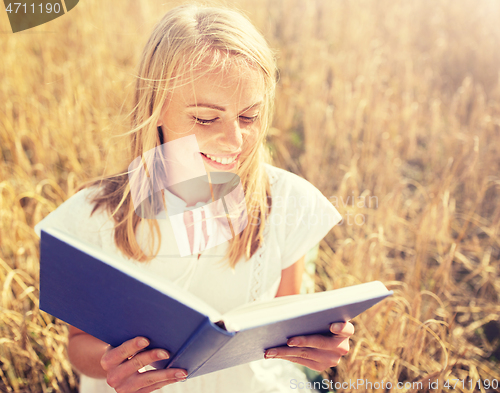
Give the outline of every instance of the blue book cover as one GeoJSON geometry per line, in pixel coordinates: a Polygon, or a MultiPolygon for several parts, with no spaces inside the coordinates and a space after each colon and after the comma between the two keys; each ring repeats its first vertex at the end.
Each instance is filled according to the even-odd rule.
{"type": "Polygon", "coordinates": [[[288,338],[305,334],[328,333],[330,323],[349,320],[391,294],[382,283],[378,281],[320,293],[282,297],[266,302],[255,302],[222,315],[199,298],[169,282],[165,282],[146,272],[129,260],[97,250],[91,245],[57,229],[50,228],[41,231],[40,256],[40,309],[72,325],[113,346],[117,346],[136,336],[144,336],[150,340],[150,348],[165,348],[171,353],[171,359],[155,363],[155,367],[179,367],[187,370],[190,378],[263,358],[266,349],[285,345],[288,338]]]}

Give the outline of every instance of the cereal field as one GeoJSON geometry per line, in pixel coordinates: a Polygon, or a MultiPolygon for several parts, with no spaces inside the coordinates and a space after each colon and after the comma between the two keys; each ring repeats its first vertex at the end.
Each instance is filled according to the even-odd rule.
{"type": "MultiPolygon", "coordinates": [[[[353,320],[356,327],[349,354],[324,377],[336,383],[361,379],[373,383],[337,391],[385,391],[376,381],[402,386],[401,392],[451,391],[474,392],[494,391],[493,380],[500,381],[500,28],[500,2],[493,0],[239,0],[225,3],[244,11],[276,50],[280,73],[274,123],[267,139],[275,164],[303,176],[321,190],[345,218],[321,243],[316,266],[316,290],[331,289],[373,280],[383,281],[396,295],[353,320]]],[[[136,62],[151,29],[162,14],[180,2],[152,0],[84,0],[67,15],[22,33],[11,34],[6,12],[0,13],[0,392],[77,392],[78,378],[65,355],[66,326],[38,309],[38,240],[32,227],[71,195],[82,181],[101,174],[116,172],[126,164],[127,144],[118,135],[127,131],[136,62]]]]}

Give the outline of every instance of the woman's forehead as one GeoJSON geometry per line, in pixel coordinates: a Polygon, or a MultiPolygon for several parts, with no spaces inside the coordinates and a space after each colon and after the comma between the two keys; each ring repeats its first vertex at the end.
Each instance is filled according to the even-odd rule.
{"type": "Polygon", "coordinates": [[[172,92],[172,99],[188,106],[198,105],[201,103],[222,106],[227,106],[237,104],[243,107],[250,106],[262,101],[265,93],[263,77],[261,72],[252,67],[233,64],[229,67],[221,68],[210,70],[202,69],[189,75],[185,75],[183,83],[178,84],[172,92]]]}

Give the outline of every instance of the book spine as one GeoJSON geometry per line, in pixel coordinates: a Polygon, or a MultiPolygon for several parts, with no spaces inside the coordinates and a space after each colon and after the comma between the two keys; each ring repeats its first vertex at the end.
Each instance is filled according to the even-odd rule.
{"type": "Polygon", "coordinates": [[[168,364],[167,368],[181,368],[187,370],[188,374],[188,378],[193,377],[196,371],[207,361],[236,334],[228,332],[210,321],[207,317],[206,319],[194,333],[191,337],[168,364]]]}

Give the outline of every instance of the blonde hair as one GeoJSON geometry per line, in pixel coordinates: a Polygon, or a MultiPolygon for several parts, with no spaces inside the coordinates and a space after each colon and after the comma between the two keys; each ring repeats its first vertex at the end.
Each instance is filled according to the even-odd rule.
{"type": "MultiPolygon", "coordinates": [[[[170,10],[157,24],[145,46],[139,63],[132,116],[132,129],[127,133],[130,138],[131,160],[164,143],[161,129],[157,124],[168,95],[183,76],[195,70],[206,72],[227,68],[235,64],[258,70],[262,78],[265,94],[259,117],[260,129],[256,142],[250,147],[249,155],[241,164],[238,171],[244,191],[248,214],[248,226],[230,242],[226,256],[232,268],[242,256],[250,258],[262,243],[265,220],[270,208],[270,186],[263,163],[269,160],[264,144],[267,131],[271,123],[276,81],[276,66],[274,56],[263,37],[246,18],[237,12],[227,9],[190,5],[183,5],[170,10]]],[[[140,218],[135,212],[131,197],[127,171],[123,173],[91,180],[79,189],[99,184],[105,185],[103,191],[92,199],[95,204],[92,213],[102,206],[108,210],[115,222],[114,240],[117,246],[125,255],[140,261],[149,261],[158,255],[161,236],[157,220],[140,218]],[[153,251],[154,239],[150,242],[151,254],[146,254],[139,245],[136,238],[136,230],[142,220],[147,220],[151,234],[155,232],[159,237],[158,247],[153,251]]]]}

